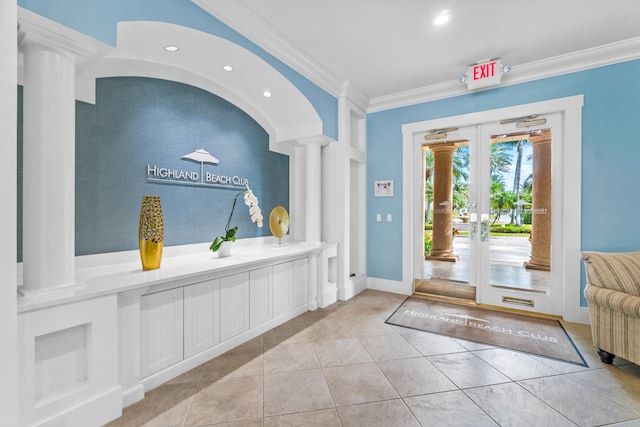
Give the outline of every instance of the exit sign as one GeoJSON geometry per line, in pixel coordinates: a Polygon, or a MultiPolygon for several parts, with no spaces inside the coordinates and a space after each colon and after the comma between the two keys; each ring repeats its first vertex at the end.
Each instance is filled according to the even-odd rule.
{"type": "Polygon", "coordinates": [[[469,90],[498,85],[500,83],[502,75],[502,62],[498,59],[475,64],[469,67],[466,75],[467,77],[466,82],[469,90]]]}

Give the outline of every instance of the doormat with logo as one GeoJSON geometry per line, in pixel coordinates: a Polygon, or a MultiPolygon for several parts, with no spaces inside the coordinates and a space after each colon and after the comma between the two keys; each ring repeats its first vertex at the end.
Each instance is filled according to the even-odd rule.
{"type": "Polygon", "coordinates": [[[483,309],[477,307],[409,297],[400,306],[385,322],[389,324],[435,333],[510,349],[587,366],[582,356],[567,333],[558,320],[542,318],[506,312],[483,309]]]}

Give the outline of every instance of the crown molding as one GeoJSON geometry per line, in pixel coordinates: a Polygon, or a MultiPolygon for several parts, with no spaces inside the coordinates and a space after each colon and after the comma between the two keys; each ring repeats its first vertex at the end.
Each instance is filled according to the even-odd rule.
{"type": "MultiPolygon", "coordinates": [[[[454,80],[369,99],[358,90],[354,95],[351,89],[353,82],[339,80],[296,45],[239,0],[191,0],[196,4],[274,56],[335,97],[348,96],[357,106],[366,106],[366,112],[371,113],[413,105],[472,93],[464,85],[454,80]],[[344,84],[349,88],[346,92],[344,84]]],[[[501,87],[537,80],[633,60],[640,59],[640,37],[583,50],[521,65],[513,65],[510,73],[503,76],[501,87]]],[[[495,89],[493,88],[478,89],[474,92],[495,89]]]]}
{"type": "Polygon", "coordinates": [[[308,79],[335,97],[339,97],[342,89],[342,81],[333,75],[323,66],[313,59],[297,45],[239,0],[192,0],[192,2],[218,19],[308,79]]]}
{"type": "MultiPolygon", "coordinates": [[[[640,59],[640,37],[592,48],[512,67],[511,73],[503,75],[503,82],[499,87],[508,86],[586,70],[628,61],[640,59]]],[[[371,99],[366,113],[371,113],[413,105],[463,95],[468,93],[494,89],[496,87],[472,91],[468,91],[465,85],[455,80],[412,90],[378,97],[371,99]]]]}
{"type": "Polygon", "coordinates": [[[370,101],[368,97],[351,81],[344,81],[342,84],[342,88],[340,93],[339,98],[344,98],[348,100],[355,106],[361,110],[363,114],[364,114],[370,101]]]}

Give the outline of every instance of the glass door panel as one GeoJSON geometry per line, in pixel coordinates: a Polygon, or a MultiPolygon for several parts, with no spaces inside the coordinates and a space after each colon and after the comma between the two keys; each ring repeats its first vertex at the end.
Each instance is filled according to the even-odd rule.
{"type": "Polygon", "coordinates": [[[424,192],[423,207],[424,229],[424,259],[422,279],[416,285],[416,292],[448,296],[476,301],[474,282],[470,268],[472,256],[470,252],[470,217],[469,202],[470,194],[470,140],[478,133],[475,128],[461,130],[449,128],[440,141],[431,139],[423,145],[423,174],[424,192]]]}

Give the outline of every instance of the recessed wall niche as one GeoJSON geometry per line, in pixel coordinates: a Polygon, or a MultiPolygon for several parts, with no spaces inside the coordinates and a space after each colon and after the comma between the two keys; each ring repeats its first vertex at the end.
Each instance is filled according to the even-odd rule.
{"type": "Polygon", "coordinates": [[[88,374],[88,350],[89,324],[83,324],[35,337],[35,364],[36,378],[35,393],[37,405],[45,404],[54,397],[56,398],[65,393],[88,385],[89,381],[88,374]]]}

